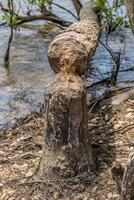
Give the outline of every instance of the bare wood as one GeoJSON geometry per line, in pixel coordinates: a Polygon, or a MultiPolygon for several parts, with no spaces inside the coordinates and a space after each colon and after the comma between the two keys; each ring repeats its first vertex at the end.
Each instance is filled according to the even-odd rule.
{"type": "Polygon", "coordinates": [[[87,115],[86,94],[86,90],[82,79],[77,76],[70,75],[66,74],[58,74],[52,81],[49,85],[45,92],[46,120],[46,127],[45,142],[47,146],[50,150],[49,155],[53,160],[50,165],[55,165],[54,163],[59,162],[59,166],[61,166],[60,159],[64,160],[64,165],[71,167],[75,171],[81,168],[88,168],[93,165],[92,161],[91,146],[90,142],[91,136],[87,131],[87,115]],[[58,157],[58,161],[56,161],[58,157]]]}
{"type": "Polygon", "coordinates": [[[69,168],[70,173],[75,173],[82,170],[88,170],[93,167],[93,163],[91,147],[91,136],[87,129],[87,107],[86,100],[87,94],[83,80],[79,76],[83,75],[87,69],[90,60],[94,54],[98,41],[100,33],[100,29],[98,21],[96,15],[93,10],[93,1],[91,0],[82,9],[80,15],[82,20],[73,24],[68,28],[62,34],[58,35],[50,45],[48,52],[49,61],[53,69],[57,74],[49,84],[45,92],[45,106],[46,114],[45,137],[45,144],[49,153],[44,152],[45,156],[43,160],[43,166],[54,167],[61,169],[64,169],[62,174],[65,174],[69,168]]]}
{"type": "Polygon", "coordinates": [[[111,98],[111,104],[114,105],[118,105],[125,101],[129,99],[134,99],[134,89],[133,88],[120,94],[116,95],[111,98]]]}
{"type": "Polygon", "coordinates": [[[98,20],[97,15],[94,11],[94,1],[90,0],[81,10],[80,15],[81,21],[75,23],[68,28],[62,34],[58,35],[50,45],[48,51],[48,58],[51,66],[53,70],[57,73],[61,71],[64,72],[76,74],[81,75],[85,74],[88,68],[90,60],[94,54],[98,41],[100,34],[100,29],[98,20]]]}
{"type": "MultiPolygon", "coordinates": [[[[99,20],[98,16],[96,12],[95,5],[95,1],[94,0],[91,0],[87,1],[87,3],[81,8],[80,13],[80,20],[92,20],[94,22],[98,25],[99,25],[99,20]]],[[[100,28],[98,26],[98,28],[100,32],[100,28]]]]}
{"type": "Polygon", "coordinates": [[[134,34],[134,0],[124,0],[128,15],[132,29],[132,30],[134,34]]]}

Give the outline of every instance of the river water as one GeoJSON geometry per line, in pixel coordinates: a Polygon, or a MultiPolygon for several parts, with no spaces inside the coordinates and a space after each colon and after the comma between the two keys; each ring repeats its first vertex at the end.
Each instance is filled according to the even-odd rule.
{"type": "MultiPolygon", "coordinates": [[[[39,110],[43,102],[43,96],[45,88],[50,79],[54,74],[49,65],[47,58],[47,52],[48,46],[52,40],[61,30],[43,21],[37,21],[39,22],[29,23],[25,25],[15,32],[10,56],[10,65],[9,70],[5,69],[3,65],[3,60],[5,51],[7,47],[7,43],[10,32],[9,28],[4,26],[0,26],[0,134],[2,134],[5,128],[13,126],[19,118],[23,118],[24,117],[31,112],[39,110]]],[[[133,54],[134,50],[134,39],[130,29],[125,29],[126,39],[126,50],[122,62],[120,71],[127,69],[132,68],[130,71],[120,72],[118,78],[118,86],[123,87],[134,86],[134,58],[133,54]]],[[[87,84],[89,85],[100,80],[105,78],[109,76],[113,62],[110,55],[100,44],[93,59],[92,65],[93,71],[92,75],[87,76],[87,84]]],[[[120,36],[116,34],[112,35],[114,36],[110,36],[110,45],[116,52],[120,48],[124,49],[124,42],[120,42],[120,36]]],[[[74,21],[73,17],[62,10],[55,7],[53,8],[55,13],[68,20],[74,21]]],[[[54,2],[62,4],[65,7],[69,8],[74,13],[74,9],[71,5],[69,0],[57,0],[54,2]]],[[[97,88],[99,95],[108,88],[102,87],[97,88]]],[[[5,3],[5,0],[2,1],[5,3]]],[[[103,41],[103,35],[102,38],[103,41]]]]}

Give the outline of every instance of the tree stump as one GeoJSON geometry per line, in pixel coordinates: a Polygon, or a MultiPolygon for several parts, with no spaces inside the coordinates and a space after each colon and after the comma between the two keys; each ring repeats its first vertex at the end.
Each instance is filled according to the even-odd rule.
{"type": "Polygon", "coordinates": [[[97,15],[94,10],[94,1],[90,0],[89,2],[82,7],[80,14],[80,21],[73,24],[68,28],[61,34],[56,37],[49,47],[48,53],[48,57],[50,64],[52,68],[57,74],[49,84],[45,92],[45,110],[46,114],[45,135],[45,148],[43,162],[43,168],[51,168],[56,169],[64,175],[68,175],[75,174],[81,171],[89,170],[93,167],[93,163],[91,145],[91,136],[87,129],[87,107],[86,100],[87,92],[86,94],[85,84],[83,80],[80,76],[85,74],[89,66],[90,61],[95,52],[100,34],[100,29],[98,21],[97,15]]]}
{"type": "Polygon", "coordinates": [[[91,142],[91,137],[87,130],[87,114],[86,95],[87,97],[85,86],[82,79],[80,77],[63,73],[59,73],[52,81],[48,86],[45,93],[45,102],[46,118],[45,141],[48,151],[48,157],[45,159],[51,160],[47,158],[53,158],[50,163],[50,167],[53,166],[61,166],[61,162],[69,169],[73,170],[73,172],[88,169],[90,168],[88,167],[93,165],[92,161],[91,142]]]}

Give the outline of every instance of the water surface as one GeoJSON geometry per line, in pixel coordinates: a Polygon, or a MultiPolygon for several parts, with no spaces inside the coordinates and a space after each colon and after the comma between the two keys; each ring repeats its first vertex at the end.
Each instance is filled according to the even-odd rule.
{"type": "MultiPolygon", "coordinates": [[[[52,40],[61,30],[43,21],[39,21],[37,22],[29,23],[25,25],[16,31],[14,35],[10,57],[10,65],[9,70],[5,69],[3,65],[3,60],[5,52],[7,47],[7,43],[10,32],[9,28],[5,26],[0,26],[0,135],[3,131],[7,126],[9,127],[13,125],[18,119],[25,116],[31,112],[39,110],[43,102],[43,98],[45,87],[49,81],[49,80],[54,74],[49,65],[47,58],[47,52],[48,46],[52,40]]],[[[134,39],[132,35],[131,30],[126,29],[126,51],[122,61],[121,70],[133,68],[133,70],[125,72],[120,72],[118,78],[118,86],[121,87],[134,86],[134,60],[133,54],[134,50],[134,39]]],[[[93,73],[87,77],[87,84],[89,85],[100,80],[110,76],[111,68],[113,64],[111,57],[104,47],[99,44],[96,54],[92,63],[93,73]]],[[[124,49],[124,43],[120,42],[120,36],[115,34],[112,36],[110,36],[110,45],[116,52],[120,48],[124,49]]],[[[72,21],[75,19],[70,15],[62,10],[55,7],[53,11],[65,19],[72,21]]],[[[55,1],[59,3],[68,8],[74,13],[74,9],[71,5],[69,0],[64,1],[60,0],[55,1]]],[[[108,88],[101,87],[98,88],[98,94],[108,88]]],[[[102,35],[102,41],[104,38],[102,35]]]]}

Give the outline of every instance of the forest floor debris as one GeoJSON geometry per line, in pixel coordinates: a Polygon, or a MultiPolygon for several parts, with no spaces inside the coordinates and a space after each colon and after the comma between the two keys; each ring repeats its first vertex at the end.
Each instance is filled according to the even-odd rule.
{"type": "Polygon", "coordinates": [[[112,178],[111,169],[114,165],[119,163],[124,165],[130,152],[134,151],[134,99],[129,99],[122,102],[118,105],[113,105],[109,103],[105,103],[105,99],[92,110],[92,113],[88,112],[88,130],[92,137],[93,154],[95,159],[96,167],[96,174],[90,172],[88,176],[86,172],[67,179],[62,179],[54,172],[46,175],[40,179],[35,175],[35,171],[41,158],[44,140],[44,119],[43,114],[36,114],[30,118],[29,122],[25,122],[20,126],[14,129],[8,130],[6,134],[0,139],[0,200],[55,200],[53,199],[62,200],[121,200],[116,184],[112,178]]]}

